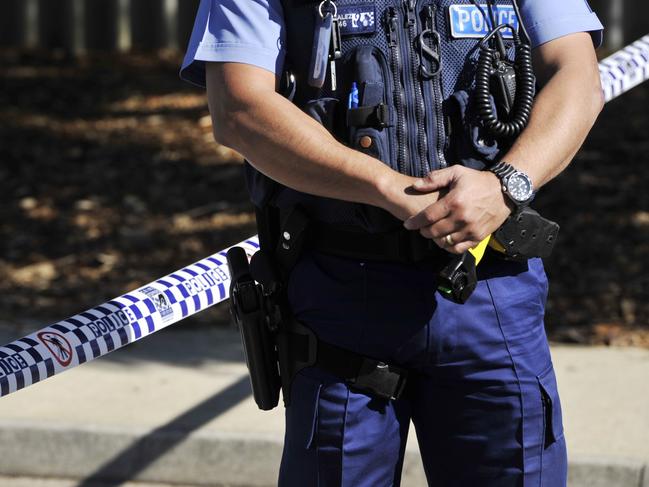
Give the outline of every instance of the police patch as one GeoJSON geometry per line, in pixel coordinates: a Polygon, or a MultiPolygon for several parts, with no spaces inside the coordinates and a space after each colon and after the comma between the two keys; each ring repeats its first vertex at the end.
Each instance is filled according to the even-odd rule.
{"type": "Polygon", "coordinates": [[[374,4],[366,4],[346,5],[338,5],[337,11],[338,13],[337,19],[340,26],[341,35],[353,35],[374,33],[376,30],[376,13],[374,4]]]}
{"type": "MultiPolygon", "coordinates": [[[[485,16],[489,16],[488,6],[484,4],[477,5],[450,5],[449,10],[451,36],[456,39],[461,38],[482,38],[490,32],[491,28],[490,22],[485,21],[485,16]]],[[[512,5],[494,5],[494,14],[498,25],[505,24],[511,24],[517,32],[519,28],[518,18],[512,5]]],[[[502,32],[504,39],[512,39],[513,35],[510,29],[504,29],[502,32]]]]}

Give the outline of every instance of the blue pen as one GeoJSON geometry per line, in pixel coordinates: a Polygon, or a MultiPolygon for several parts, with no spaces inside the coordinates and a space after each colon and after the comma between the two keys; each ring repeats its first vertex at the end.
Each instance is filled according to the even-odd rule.
{"type": "Polygon", "coordinates": [[[352,85],[350,93],[348,99],[348,108],[350,109],[354,108],[358,108],[359,104],[359,95],[358,88],[356,82],[353,82],[352,85]]]}

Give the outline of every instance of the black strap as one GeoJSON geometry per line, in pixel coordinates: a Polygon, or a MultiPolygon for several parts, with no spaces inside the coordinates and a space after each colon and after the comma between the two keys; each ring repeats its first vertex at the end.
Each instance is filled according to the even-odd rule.
{"type": "Polygon", "coordinates": [[[347,114],[347,126],[362,127],[371,126],[369,127],[384,128],[390,126],[390,119],[388,106],[383,103],[372,106],[366,106],[348,109],[347,114]]]}
{"type": "Polygon", "coordinates": [[[317,222],[311,222],[307,247],[320,252],[343,257],[358,259],[400,263],[416,263],[429,259],[444,262],[448,259],[449,254],[440,249],[432,240],[426,239],[417,232],[400,229],[391,232],[381,233],[371,233],[363,231],[356,227],[345,227],[317,222]]]}
{"type": "Polygon", "coordinates": [[[504,178],[509,176],[517,171],[513,166],[504,161],[500,161],[500,162],[488,169],[498,176],[501,180],[504,178]]]}
{"type": "Polygon", "coordinates": [[[375,397],[388,400],[398,399],[404,390],[408,374],[407,370],[340,348],[322,341],[318,341],[316,365],[345,381],[351,388],[375,397]]]}

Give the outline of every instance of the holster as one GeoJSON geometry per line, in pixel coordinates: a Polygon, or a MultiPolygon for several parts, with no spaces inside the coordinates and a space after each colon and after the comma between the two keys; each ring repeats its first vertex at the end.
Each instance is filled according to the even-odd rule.
{"type": "Polygon", "coordinates": [[[288,274],[297,261],[306,229],[306,219],[297,213],[282,225],[282,236],[272,228],[281,222],[271,207],[265,210],[258,209],[258,225],[261,249],[253,255],[249,263],[244,250],[238,247],[231,248],[226,255],[231,275],[231,315],[240,330],[246,361],[249,371],[254,400],[261,410],[270,410],[277,406],[281,387],[286,406],[290,403],[290,386],[296,373],[303,368],[314,365],[316,360],[317,340],[313,332],[293,318],[288,306],[286,295],[286,285],[288,274]],[[268,246],[275,244],[275,252],[268,252],[268,246]]]}
{"type": "Polygon", "coordinates": [[[291,270],[297,261],[308,236],[308,217],[297,207],[283,215],[268,209],[269,214],[258,213],[258,224],[262,248],[252,256],[250,264],[243,249],[235,247],[228,251],[227,260],[231,275],[231,314],[241,333],[246,361],[249,370],[254,399],[260,409],[269,410],[278,405],[280,387],[286,407],[290,404],[292,380],[299,371],[307,367],[316,366],[336,375],[352,389],[385,400],[396,399],[403,393],[408,373],[405,369],[320,341],[314,332],[294,318],[289,306],[286,294],[286,284],[291,270]],[[277,231],[262,236],[261,232],[272,228],[273,221],[282,224],[277,231]],[[269,253],[268,246],[274,250],[269,253]]]}

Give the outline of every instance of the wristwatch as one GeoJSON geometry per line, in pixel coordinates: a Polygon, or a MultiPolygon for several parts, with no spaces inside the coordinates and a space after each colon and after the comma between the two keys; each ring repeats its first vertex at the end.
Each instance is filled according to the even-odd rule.
{"type": "Polygon", "coordinates": [[[523,172],[518,170],[506,162],[502,161],[489,168],[501,181],[501,187],[503,192],[514,205],[519,209],[528,205],[532,200],[534,196],[534,191],[533,184],[529,176],[523,172]]]}

